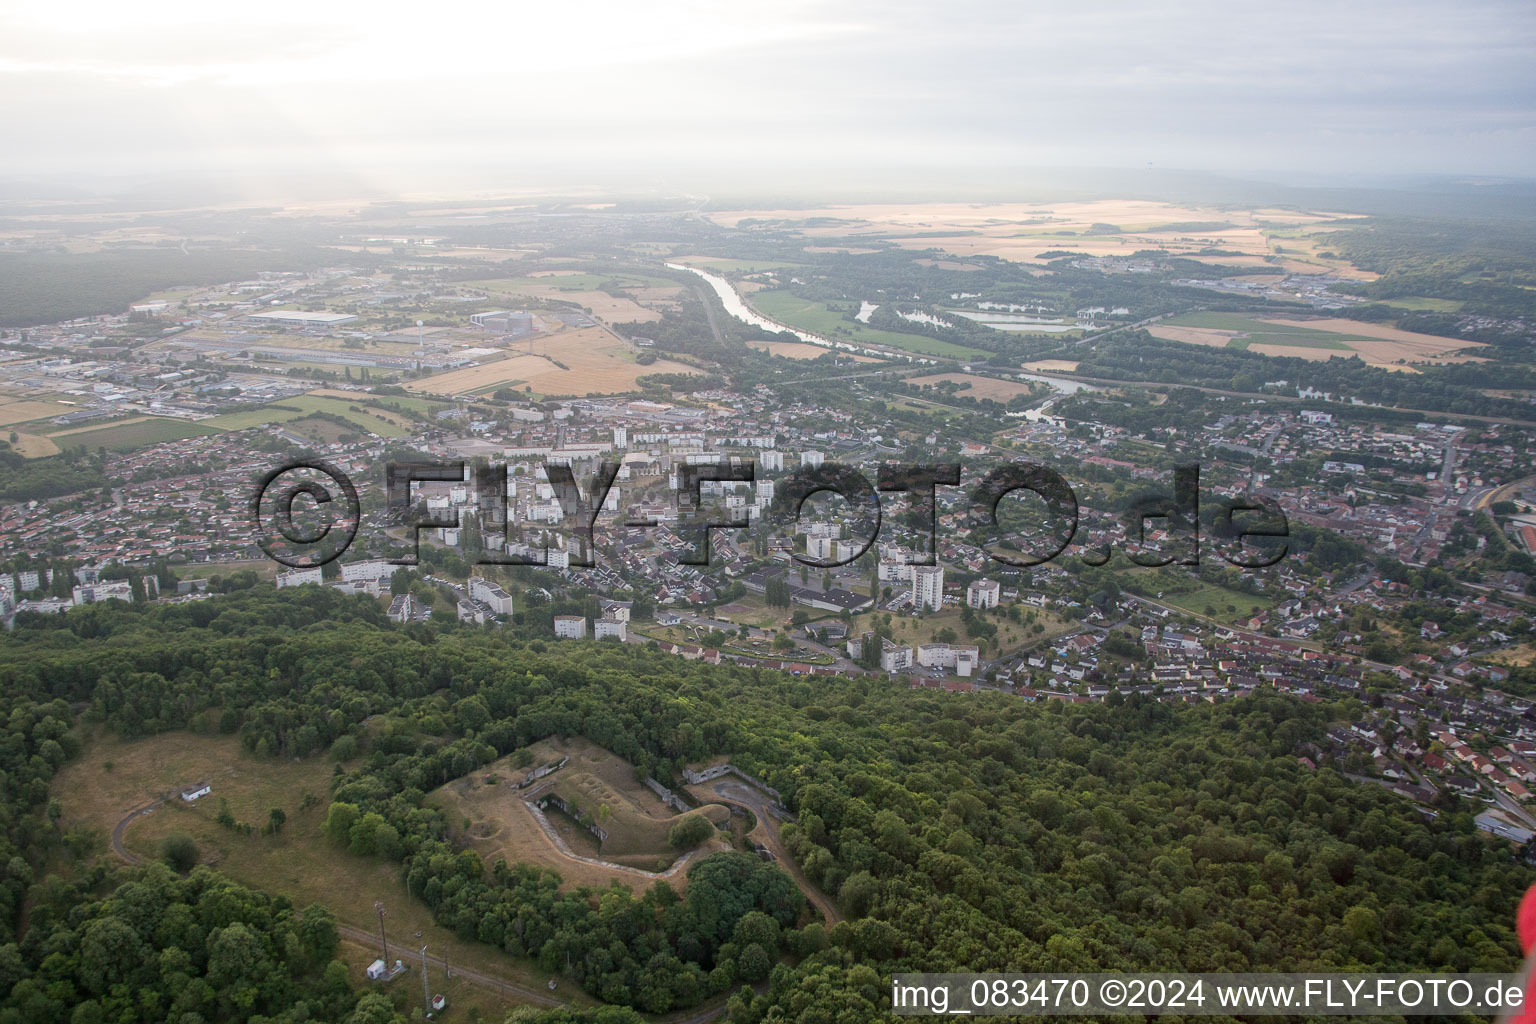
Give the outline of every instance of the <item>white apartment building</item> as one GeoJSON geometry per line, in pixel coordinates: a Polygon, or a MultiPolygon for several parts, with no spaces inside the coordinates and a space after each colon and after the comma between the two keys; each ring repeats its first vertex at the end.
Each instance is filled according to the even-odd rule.
{"type": "Polygon", "coordinates": [[[498,615],[510,615],[513,610],[512,597],[499,585],[479,576],[474,576],[469,579],[468,592],[473,599],[484,604],[498,615]]]}
{"type": "Polygon", "coordinates": [[[911,647],[895,644],[888,640],[882,640],[881,666],[884,671],[893,672],[909,670],[913,664],[913,652],[911,647]]]}
{"type": "Polygon", "coordinates": [[[983,578],[972,582],[967,586],[966,602],[969,607],[976,609],[994,608],[998,606],[1000,598],[1000,585],[996,582],[983,578]]]}
{"type": "Polygon", "coordinates": [[[912,566],[912,579],[911,602],[914,609],[919,611],[932,609],[936,611],[942,609],[944,578],[944,566],[920,566],[912,566]]]}
{"type": "Polygon", "coordinates": [[[932,643],[917,646],[916,651],[916,660],[919,665],[926,668],[937,668],[954,669],[959,676],[970,677],[979,662],[979,648],[974,645],[955,645],[944,643],[932,643]]]}
{"type": "Polygon", "coordinates": [[[396,571],[403,567],[384,560],[373,560],[343,564],[341,568],[343,582],[357,582],[370,581],[387,583],[396,571]]]}
{"type": "Polygon", "coordinates": [[[314,584],[318,585],[323,583],[323,573],[320,567],[296,568],[277,574],[275,581],[278,589],[309,584],[314,584]]]}

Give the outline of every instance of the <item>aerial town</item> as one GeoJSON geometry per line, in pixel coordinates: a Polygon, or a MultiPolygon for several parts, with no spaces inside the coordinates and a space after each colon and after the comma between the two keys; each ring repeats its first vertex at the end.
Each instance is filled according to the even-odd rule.
{"type": "MultiPolygon", "coordinates": [[[[554,640],[650,645],[679,657],[826,676],[874,673],[952,692],[999,690],[1024,701],[1107,702],[1137,694],[1170,703],[1241,700],[1262,688],[1359,703],[1358,721],[1295,755],[1312,766],[1326,758],[1435,812],[1435,795],[1446,788],[1487,802],[1481,828],[1523,842],[1536,833],[1528,786],[1536,783],[1536,713],[1529,698],[1500,688],[1531,659],[1536,482],[1526,476],[1530,426],[1508,417],[1404,416],[1295,378],[1262,379],[1248,396],[1095,380],[1060,357],[1009,365],[860,333],[880,304],[863,301],[849,337],[758,333],[751,369],[730,371],[648,334],[727,319],[685,283],[720,261],[609,273],[536,260],[508,284],[454,267],[507,257],[426,237],[354,239],[412,255],[163,290],[122,310],[8,332],[0,370],[11,448],[26,456],[71,459],[85,486],[62,483],[0,508],[0,613],[6,622],[100,601],[193,602],[235,588],[322,585],[378,602],[392,621],[540,632],[554,640]],[[259,470],[317,458],[355,484],[361,496],[350,546],[324,565],[268,558],[251,512],[259,470]],[[1061,534],[1062,509],[1012,498],[991,513],[974,495],[987,473],[1028,459],[1050,466],[1074,489],[1070,531],[1061,534]],[[873,482],[889,467],[959,462],[960,478],[923,493],[885,484],[871,498],[807,493],[801,475],[845,466],[873,482]],[[1232,516],[1216,506],[1245,496],[1289,530],[1288,546],[1260,564],[1232,558],[1232,516]],[[1127,499],[1172,492],[1175,465],[1198,465],[1197,507],[1125,515],[1127,499]],[[407,482],[406,500],[384,488],[388,463],[440,466],[407,482]],[[810,367],[844,396],[833,405],[810,367]]],[[[896,322],[954,323],[968,307],[979,331],[1043,327],[1054,357],[1148,320],[1146,308],[997,304],[976,291],[896,322]]],[[[1355,301],[1318,277],[1293,277],[1252,298],[1333,310],[1355,301]]],[[[708,283],[750,297],[767,284],[795,286],[768,262],[708,283]]],[[[1158,273],[1156,261],[1073,261],[1081,275],[1158,273]]]]}

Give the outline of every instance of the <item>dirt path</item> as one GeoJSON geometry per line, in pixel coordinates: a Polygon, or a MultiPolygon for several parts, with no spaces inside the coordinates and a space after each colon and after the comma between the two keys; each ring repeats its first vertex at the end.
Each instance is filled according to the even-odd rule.
{"type": "Polygon", "coordinates": [[[776,817],[769,811],[765,797],[751,786],[724,778],[713,785],[713,793],[724,800],[749,808],[758,822],[748,836],[759,840],[774,854],[776,865],[790,875],[807,899],[823,916],[827,929],[843,920],[843,916],[831,899],[810,883],[798,864],[784,846],[780,837],[776,817]]]}
{"type": "MultiPolygon", "coordinates": [[[[537,1005],[553,1007],[567,1005],[566,1001],[545,991],[539,991],[460,966],[454,966],[454,975],[480,988],[508,997],[515,997],[537,1005]]],[[[112,852],[128,863],[135,865],[145,863],[145,859],[127,849],[123,841],[126,830],[134,821],[154,810],[166,798],[159,798],[130,812],[113,827],[110,840],[112,852]]],[[[703,1024],[724,1015],[727,997],[720,997],[709,1004],[673,1014],[650,1018],[658,1024],[703,1024]]],[[[371,947],[377,938],[374,931],[337,921],[338,934],[365,947],[371,947]]],[[[564,846],[541,815],[534,808],[536,817],[559,848],[564,846]]],[[[428,953],[427,964],[448,972],[449,963],[428,953]]],[[[684,856],[671,870],[677,871],[688,858],[684,856]]],[[[407,961],[413,955],[419,960],[419,954],[409,954],[399,958],[407,961]]],[[[651,874],[635,869],[626,869],[642,875],[651,874]]],[[[623,867],[604,863],[605,867],[623,867]]]]}
{"type": "MultiPolygon", "coordinates": [[[[566,1006],[565,1001],[548,993],[535,990],[456,965],[452,967],[453,977],[463,979],[479,987],[506,996],[519,998],[543,1006],[566,1006]]],[[[338,922],[337,929],[341,935],[366,947],[373,947],[378,940],[378,933],[338,922]]],[[[401,946],[399,959],[410,966],[419,966],[420,954],[401,946]]],[[[429,953],[426,958],[429,966],[448,971],[449,965],[446,961],[429,953]]]]}
{"type": "Polygon", "coordinates": [[[576,854],[569,847],[543,813],[531,799],[523,801],[530,814],[561,855],[579,862],[652,880],[670,878],[679,872],[692,857],[695,851],[690,850],[675,861],[671,867],[662,872],[654,872],[576,854]]]}
{"type": "Polygon", "coordinates": [[[111,834],[111,845],[113,852],[130,864],[140,864],[145,862],[144,858],[127,850],[123,842],[123,838],[128,826],[138,818],[148,814],[163,802],[165,798],[158,798],[143,806],[132,811],[117,823],[111,834]]]}

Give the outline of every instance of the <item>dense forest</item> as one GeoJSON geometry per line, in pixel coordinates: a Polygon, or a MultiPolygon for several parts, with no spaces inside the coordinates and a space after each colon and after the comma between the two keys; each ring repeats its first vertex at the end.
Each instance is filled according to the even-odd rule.
{"type": "Polygon", "coordinates": [[[163,247],[86,253],[18,252],[0,255],[0,328],[23,328],[94,315],[126,312],[128,306],[159,290],[177,286],[209,285],[252,277],[263,271],[291,271],[323,266],[330,253],[293,245],[270,250],[199,247],[192,255],[174,246],[163,247]]]}
{"type": "MultiPolygon", "coordinates": [[[[395,859],[410,890],[458,933],[561,971],[604,1000],[660,1011],[728,992],[731,1020],[864,1021],[883,1017],[883,979],[894,970],[1511,970],[1518,961],[1513,906],[1533,875],[1506,845],[1476,832],[1469,809],[1447,798],[1434,820],[1378,787],[1355,785],[1328,764],[1309,770],[1295,753],[1358,707],[1268,694],[1222,704],[1176,707],[1134,698],[1097,705],[1030,704],[1001,694],[912,692],[879,679],[794,678],[764,670],[688,663],[642,647],[526,640],[472,626],[391,627],[374,603],[313,587],[166,606],[91,605],[64,616],[26,620],[0,642],[0,684],[10,715],[3,757],[6,815],[0,969],[35,983],[13,989],[38,1004],[16,1020],[70,1020],[74,1006],[112,995],[98,968],[50,957],[82,948],[89,921],[116,915],[115,875],[81,862],[67,881],[46,876],[62,845],[45,818],[51,772],[78,752],[75,713],[130,737],[177,729],[235,734],[258,756],[315,757],[339,742],[363,754],[335,780],[327,822],[341,855],[395,859]],[[432,789],[540,738],[581,735],[667,781],[689,762],[722,753],[780,790],[799,819],[781,831],[811,882],[836,900],[845,919],[824,928],[782,871],[741,854],[718,854],[695,865],[682,899],[660,890],[560,893],[550,873],[503,863],[483,865],[424,798],[432,789]]],[[[304,945],[308,918],[254,894],[215,927],[250,930],[249,953],[304,945]]],[[[115,960],[155,994],[157,1012],[185,995],[176,973],[197,974],[162,954],[158,966],[115,960]]],[[[147,875],[140,884],[183,887],[174,899],[196,907],[219,882],[202,872],[183,882],[147,875]]],[[[244,997],[237,971],[196,996],[205,1019],[224,1019],[218,999],[244,997]]],[[[297,1020],[284,983],[274,982],[248,1005],[297,1020]]],[[[345,998],[321,985],[305,991],[312,1019],[332,1019],[345,998]]],[[[159,929],[177,927],[139,922],[110,931],[129,950],[159,929]]],[[[319,944],[311,955],[284,959],[289,971],[327,971],[319,944]]],[[[524,1014],[530,1020],[626,1020],[557,1011],[524,1014]]],[[[205,922],[203,954],[182,946],[196,967],[215,957],[205,922]]]]}
{"type": "Polygon", "coordinates": [[[370,994],[362,1007],[350,985],[346,966],[335,959],[339,939],[333,916],[323,907],[313,906],[297,915],[286,900],[246,889],[203,867],[180,879],[162,864],[144,870],[115,872],[99,866],[75,884],[52,878],[33,891],[25,936],[19,944],[0,945],[0,989],[9,992],[0,1006],[2,1024],[140,1022],[263,1021],[273,1024],[308,1021],[377,1020],[379,996],[370,994]]]}
{"type": "Polygon", "coordinates": [[[1437,368],[1415,374],[1395,372],[1366,364],[1358,357],[1317,361],[1229,349],[1208,348],[1154,338],[1142,330],[1103,338],[1080,361],[1077,372],[1086,376],[1125,381],[1140,381],[1181,384],[1254,393],[1262,391],[1266,383],[1285,380],[1290,388],[1303,386],[1332,395],[1335,402],[1346,403],[1353,398],[1363,402],[1407,409],[1527,419],[1528,403],[1488,395],[1463,372],[1441,373],[1437,368]]]}
{"type": "Polygon", "coordinates": [[[89,454],[80,448],[69,449],[53,456],[33,459],[28,459],[13,450],[7,442],[0,440],[0,502],[10,503],[45,499],[102,487],[106,482],[99,455],[89,454]]]}

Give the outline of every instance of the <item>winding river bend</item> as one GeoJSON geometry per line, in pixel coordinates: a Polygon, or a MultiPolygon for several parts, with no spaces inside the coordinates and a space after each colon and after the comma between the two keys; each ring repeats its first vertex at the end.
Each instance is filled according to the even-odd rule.
{"type": "Polygon", "coordinates": [[[827,338],[767,319],[748,306],[728,280],[695,267],[673,263],[664,263],[667,268],[696,274],[711,286],[728,313],[740,321],[771,332],[791,335],[803,342],[827,348],[887,358],[898,357],[920,362],[932,362],[906,353],[869,348],[827,338]]]}

